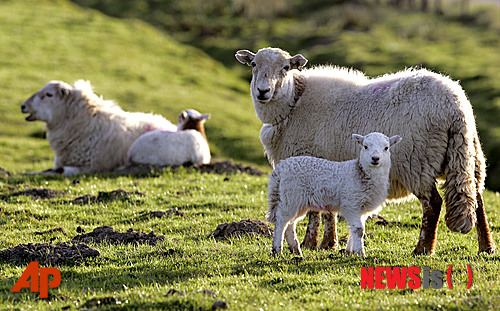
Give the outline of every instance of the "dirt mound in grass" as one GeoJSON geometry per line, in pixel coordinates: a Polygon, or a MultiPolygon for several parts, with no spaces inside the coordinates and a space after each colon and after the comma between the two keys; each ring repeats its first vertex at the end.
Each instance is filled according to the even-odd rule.
{"type": "Polygon", "coordinates": [[[124,233],[116,231],[111,227],[107,226],[102,226],[94,229],[92,232],[85,234],[75,236],[72,240],[73,243],[100,243],[105,242],[113,244],[148,244],[153,246],[157,244],[158,242],[162,242],[165,238],[164,236],[156,236],[153,231],[148,234],[143,233],[139,232],[134,232],[132,228],[124,233]]]}
{"type": "Polygon", "coordinates": [[[38,199],[51,199],[57,196],[61,196],[66,194],[66,192],[57,190],[45,189],[44,189],[33,188],[21,191],[12,193],[4,196],[9,197],[23,196],[27,196],[32,197],[38,199]]]}
{"type": "MultiPolygon", "coordinates": [[[[256,168],[251,166],[247,166],[240,164],[235,164],[232,159],[224,161],[208,163],[199,167],[195,167],[191,165],[184,165],[184,167],[187,167],[191,170],[198,170],[204,173],[225,174],[235,174],[242,173],[251,175],[260,176],[267,174],[256,168]]],[[[173,171],[177,171],[180,166],[170,166],[164,167],[145,165],[136,165],[128,167],[119,169],[115,171],[116,174],[123,175],[130,175],[141,176],[153,174],[156,172],[161,172],[165,169],[169,169],[173,171]]]]}
{"type": "Polygon", "coordinates": [[[244,219],[238,222],[226,223],[220,224],[211,235],[220,240],[235,236],[254,235],[258,235],[270,238],[273,234],[273,229],[265,223],[259,220],[244,219]]]}
{"type": "Polygon", "coordinates": [[[97,196],[91,195],[89,194],[81,196],[71,201],[71,203],[76,204],[83,204],[104,203],[109,202],[130,197],[131,195],[135,195],[144,196],[144,194],[138,191],[128,192],[121,189],[117,189],[109,192],[99,192],[97,196]]]}
{"type": "Polygon", "coordinates": [[[100,252],[84,244],[61,243],[56,245],[48,243],[39,243],[35,244],[29,243],[27,244],[20,244],[17,246],[0,251],[0,259],[4,261],[11,262],[18,264],[25,264],[34,261],[38,261],[42,265],[48,266],[55,265],[65,265],[79,263],[91,258],[100,256],[100,252]]]}

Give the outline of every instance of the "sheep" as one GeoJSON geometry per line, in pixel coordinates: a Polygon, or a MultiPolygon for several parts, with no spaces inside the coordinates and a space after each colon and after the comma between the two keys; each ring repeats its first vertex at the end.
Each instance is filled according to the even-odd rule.
{"type": "Polygon", "coordinates": [[[211,158],[209,145],[205,134],[204,123],[211,116],[208,114],[202,114],[192,108],[181,112],[178,118],[178,127],[176,132],[156,130],[146,133],[138,138],[133,144],[127,154],[127,165],[143,164],[161,166],[191,164],[197,167],[203,164],[208,164],[211,158]]]}
{"type": "Polygon", "coordinates": [[[51,81],[25,101],[21,106],[22,112],[28,114],[26,121],[33,121],[38,120],[46,123],[47,136],[49,143],[55,154],[53,168],[40,172],[31,172],[35,174],[62,174],[66,176],[77,174],[87,174],[107,172],[125,164],[127,152],[136,138],[148,131],[156,129],[176,130],[175,125],[159,115],[123,111],[114,101],[104,100],[95,94],[89,81],[78,80],[72,86],[62,81],[51,81]]]}
{"type": "Polygon", "coordinates": [[[302,257],[302,253],[296,235],[296,222],[305,216],[306,212],[310,209],[334,212],[340,212],[351,227],[345,253],[365,256],[363,237],[367,217],[380,211],[387,196],[389,185],[389,173],[391,164],[389,148],[401,141],[401,137],[396,135],[389,138],[383,134],[374,132],[364,136],[356,134],[351,135],[362,147],[357,159],[342,162],[338,162],[307,156],[290,157],[280,162],[272,172],[268,184],[268,197],[269,207],[267,213],[267,220],[275,224],[275,229],[273,237],[273,253],[282,255],[282,247],[284,235],[292,253],[302,257]]]}
{"type": "MultiPolygon", "coordinates": [[[[252,67],[251,95],[257,116],[263,124],[259,136],[272,167],[280,160],[293,156],[309,155],[335,161],[344,161],[355,157],[354,144],[346,139],[350,133],[380,131],[390,134],[397,132],[406,138],[393,155],[388,198],[392,200],[407,198],[413,193],[419,200],[423,209],[421,232],[413,254],[432,254],[435,248],[437,229],[442,202],[436,186],[437,178],[445,178],[446,224],[453,231],[467,233],[477,224],[479,252],[493,253],[495,247],[486,217],[482,197],[485,175],[485,161],[476,128],[472,107],[460,85],[449,78],[424,69],[410,69],[376,78],[369,78],[359,71],[331,66],[319,66],[311,69],[301,70],[307,62],[306,58],[299,54],[292,57],[289,53],[278,48],[263,48],[255,54],[247,50],[238,50],[235,56],[239,62],[252,67]]],[[[319,212],[310,212],[309,223],[302,247],[317,248],[320,218],[319,212]]],[[[336,216],[325,212],[325,233],[321,248],[337,245],[336,216]]]]}

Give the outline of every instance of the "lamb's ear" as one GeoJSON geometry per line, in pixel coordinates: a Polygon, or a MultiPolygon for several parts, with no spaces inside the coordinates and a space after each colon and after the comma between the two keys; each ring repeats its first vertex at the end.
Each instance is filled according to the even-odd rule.
{"type": "Polygon", "coordinates": [[[300,54],[297,54],[290,59],[290,63],[291,69],[300,69],[307,63],[307,59],[300,54]]]}
{"type": "Polygon", "coordinates": [[[357,134],[352,134],[352,136],[357,142],[358,143],[362,145],[365,137],[361,135],[357,134]]]}
{"type": "Polygon", "coordinates": [[[243,64],[245,64],[249,66],[251,66],[251,63],[255,57],[255,54],[248,50],[240,50],[236,52],[235,56],[238,61],[243,64]]]}
{"type": "Polygon", "coordinates": [[[393,136],[389,138],[389,142],[391,147],[396,144],[400,142],[402,139],[403,138],[398,135],[394,135],[396,136],[393,136]]]}
{"type": "Polygon", "coordinates": [[[202,114],[201,119],[203,120],[207,120],[211,118],[211,116],[208,112],[207,114],[202,114]]]}
{"type": "Polygon", "coordinates": [[[64,86],[61,86],[58,90],[58,92],[61,98],[62,97],[63,97],[70,94],[71,92],[72,91],[68,88],[64,86]]]}

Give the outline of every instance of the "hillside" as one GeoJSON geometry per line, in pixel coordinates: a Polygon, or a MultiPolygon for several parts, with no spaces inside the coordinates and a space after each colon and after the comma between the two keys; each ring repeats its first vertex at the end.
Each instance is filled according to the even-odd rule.
{"type": "MultiPolygon", "coordinates": [[[[198,47],[230,68],[237,68],[243,77],[249,78],[249,71],[234,60],[234,52],[241,48],[253,50],[268,46],[278,46],[294,53],[301,53],[309,59],[308,66],[327,63],[356,68],[374,76],[403,69],[407,67],[422,66],[450,76],[461,83],[469,96],[476,113],[481,138],[488,160],[488,171],[487,186],[491,189],[500,190],[500,161],[497,156],[500,152],[500,55],[500,10],[498,6],[473,5],[468,17],[459,17],[459,6],[449,1],[444,2],[445,16],[405,9],[400,10],[387,5],[376,5],[376,1],[314,0],[269,0],[264,7],[261,1],[245,0],[216,0],[212,1],[190,0],[155,1],[151,0],[137,0],[127,1],[126,5],[117,0],[73,0],[81,5],[94,7],[112,16],[141,19],[165,31],[177,40],[198,47]]],[[[390,1],[378,1],[383,4],[390,1]]]]}
{"type": "Polygon", "coordinates": [[[114,99],[126,110],[160,113],[176,123],[178,113],[183,109],[194,108],[204,113],[209,112],[213,116],[206,124],[207,135],[211,142],[212,152],[216,158],[233,158],[238,161],[249,162],[266,165],[263,150],[258,138],[260,124],[252,107],[247,82],[199,50],[176,42],[160,31],[138,20],[121,20],[110,18],[96,11],[82,9],[66,1],[4,1],[0,2],[0,56],[2,54],[0,76],[0,167],[17,172],[46,169],[52,165],[53,153],[44,137],[44,124],[40,122],[26,122],[19,108],[22,102],[51,80],[61,80],[71,83],[78,79],[91,80],[96,92],[106,99],[114,99]]]}

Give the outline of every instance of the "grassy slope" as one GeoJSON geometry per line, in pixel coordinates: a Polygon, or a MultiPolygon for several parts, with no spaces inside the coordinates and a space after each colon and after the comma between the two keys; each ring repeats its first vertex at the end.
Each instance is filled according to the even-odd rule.
{"type": "MultiPolygon", "coordinates": [[[[460,80],[470,99],[476,113],[480,135],[486,155],[489,160],[487,186],[491,189],[500,190],[500,161],[497,155],[500,151],[500,126],[498,120],[500,114],[500,8],[494,6],[473,8],[471,17],[465,21],[458,18],[459,5],[445,3],[445,16],[398,10],[386,5],[375,5],[373,1],[287,0],[287,13],[270,18],[256,16],[249,18],[241,15],[235,7],[235,3],[243,4],[253,2],[249,0],[238,1],[222,0],[205,1],[201,0],[176,0],[161,2],[149,0],[131,0],[128,5],[117,5],[120,0],[72,0],[83,5],[93,6],[113,16],[136,17],[167,31],[176,39],[203,49],[211,56],[230,67],[239,67],[245,76],[250,72],[234,60],[234,52],[241,48],[255,50],[268,46],[278,46],[294,53],[301,53],[309,59],[309,66],[328,63],[356,68],[374,76],[414,66],[422,66],[450,76],[456,80],[460,80]]],[[[269,11],[273,3],[285,1],[269,1],[269,11]]]]}
{"type": "Polygon", "coordinates": [[[0,76],[0,128],[0,167],[19,172],[27,170],[45,169],[51,166],[52,153],[45,139],[35,138],[44,135],[42,122],[27,123],[20,111],[20,104],[50,80],[62,80],[71,83],[78,79],[86,79],[91,81],[97,93],[108,99],[115,99],[125,110],[161,113],[176,123],[178,113],[183,109],[192,108],[212,114],[212,119],[206,123],[207,134],[212,143],[212,151],[215,156],[265,164],[262,148],[258,139],[260,123],[255,116],[249,95],[247,83],[197,49],[176,43],[164,34],[139,21],[121,21],[106,17],[95,11],[85,11],[63,1],[1,1],[0,6],[0,56],[2,54],[0,76]]]}
{"type": "MultiPolygon", "coordinates": [[[[61,267],[62,285],[50,292],[53,296],[50,301],[39,300],[25,289],[16,295],[9,292],[25,267],[0,261],[0,309],[23,309],[38,310],[79,309],[92,298],[114,297],[120,303],[104,306],[109,309],[125,307],[132,309],[210,309],[214,300],[224,300],[233,310],[322,309],[360,308],[365,309],[432,309],[447,308],[459,310],[494,308],[500,303],[499,256],[476,256],[477,236],[475,232],[465,235],[452,234],[441,221],[438,234],[439,238],[435,256],[413,258],[410,254],[417,239],[422,210],[417,202],[387,205],[381,216],[398,223],[382,226],[368,222],[366,244],[368,256],[364,258],[344,257],[335,251],[321,252],[305,251],[305,260],[296,264],[289,256],[275,258],[270,255],[270,239],[235,238],[228,242],[215,241],[208,236],[220,223],[235,221],[245,218],[264,220],[266,177],[231,176],[191,173],[182,171],[143,178],[92,176],[81,176],[75,184],[72,179],[26,176],[0,177],[0,195],[32,187],[62,190],[68,194],[51,200],[37,200],[24,197],[7,197],[0,200],[0,249],[30,242],[47,242],[55,236],[66,242],[77,234],[76,227],[83,226],[87,232],[100,225],[109,225],[122,232],[131,227],[138,231],[165,235],[165,242],[156,246],[94,246],[107,258],[72,267],[61,267]],[[454,290],[360,290],[359,285],[361,266],[425,266],[443,271],[453,264],[454,290]],[[137,196],[104,204],[71,205],[69,201],[81,195],[119,189],[145,192],[145,197],[137,196]],[[185,217],[139,218],[142,213],[156,210],[167,211],[170,207],[185,212],[185,217]],[[471,264],[474,274],[473,288],[466,290],[465,267],[471,264]],[[164,296],[170,288],[187,291],[187,296],[164,296]],[[218,296],[214,298],[192,293],[202,289],[212,289],[218,296]],[[44,231],[61,226],[65,231],[47,235],[34,235],[38,231],[44,231]],[[170,248],[175,250],[170,256],[161,255],[170,248]]],[[[19,104],[50,79],[74,80],[80,78],[90,79],[105,98],[116,98],[126,109],[161,112],[173,120],[179,110],[188,106],[213,113],[213,119],[206,125],[215,140],[217,156],[236,155],[249,161],[261,157],[261,146],[257,139],[259,125],[253,113],[247,93],[248,85],[198,51],[178,44],[142,23],[109,19],[91,11],[83,11],[65,2],[0,1],[0,49],[2,56],[0,110],[0,166],[18,172],[49,167],[52,153],[45,139],[33,138],[41,132],[42,123],[26,123],[19,111],[19,104]],[[224,122],[231,114],[242,120],[222,132],[224,122]],[[233,138],[236,150],[223,151],[233,138]],[[218,79],[202,80],[216,73],[218,79]],[[249,139],[239,140],[245,134],[249,139]]],[[[500,200],[498,194],[486,192],[485,201],[495,240],[500,241],[500,200]]],[[[346,223],[340,223],[339,234],[342,239],[347,235],[346,223]]],[[[304,235],[306,221],[302,221],[298,227],[300,237],[304,235]]]]}

